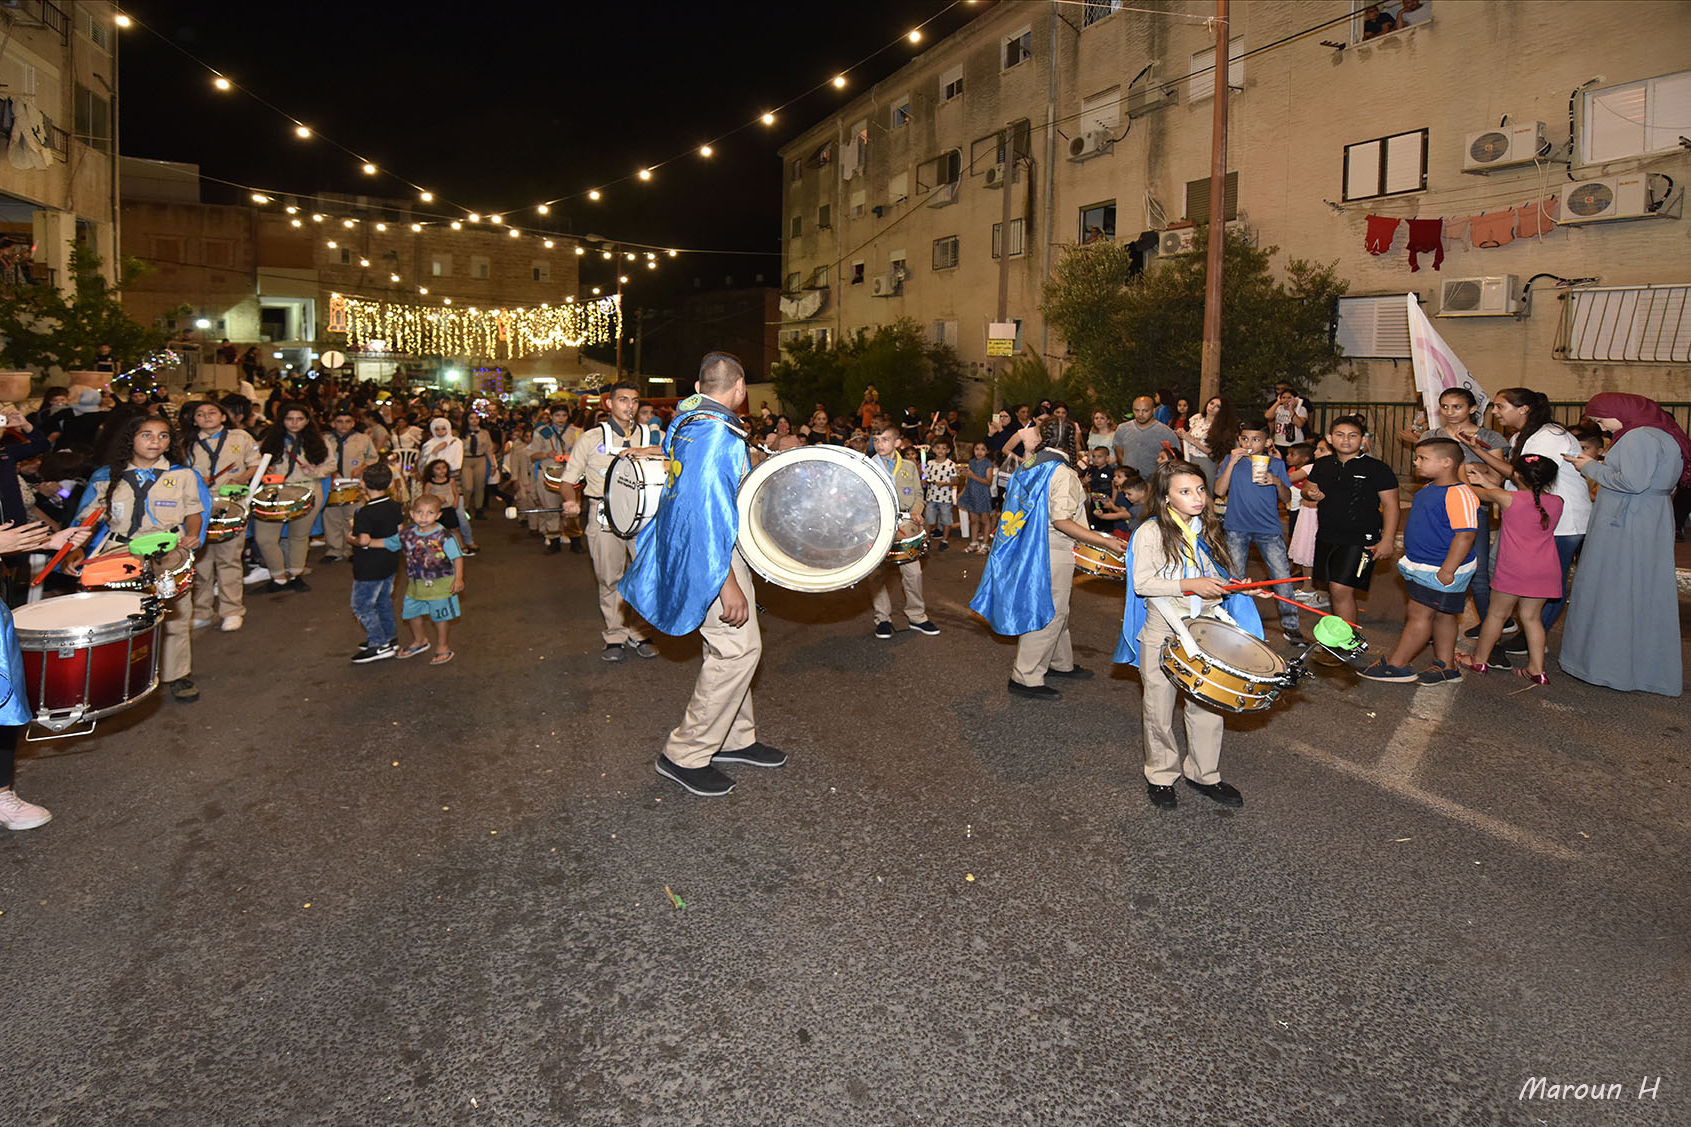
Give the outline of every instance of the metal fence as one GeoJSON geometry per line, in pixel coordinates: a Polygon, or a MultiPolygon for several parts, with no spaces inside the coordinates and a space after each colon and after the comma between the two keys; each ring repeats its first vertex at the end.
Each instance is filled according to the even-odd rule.
{"type": "MultiPolygon", "coordinates": [[[[1398,432],[1411,429],[1422,406],[1419,400],[1394,402],[1332,401],[1309,403],[1311,417],[1308,432],[1312,434],[1325,433],[1332,419],[1346,415],[1360,415],[1369,422],[1368,431],[1372,436],[1371,452],[1389,465],[1406,481],[1412,474],[1412,449],[1398,439],[1398,432]]],[[[1583,416],[1584,400],[1576,402],[1551,402],[1552,413],[1556,421],[1568,427],[1578,423],[1583,416]]],[[[1659,404],[1683,427],[1691,432],[1691,402],[1663,402],[1659,404]]]]}

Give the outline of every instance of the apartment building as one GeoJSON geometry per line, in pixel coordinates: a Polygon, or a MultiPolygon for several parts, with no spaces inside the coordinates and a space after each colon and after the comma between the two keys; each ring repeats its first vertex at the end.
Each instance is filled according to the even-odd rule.
{"type": "Polygon", "coordinates": [[[74,3],[45,0],[0,0],[0,244],[6,276],[1,282],[52,283],[69,290],[71,246],[82,242],[101,258],[107,279],[115,278],[118,213],[115,106],[118,84],[116,5],[98,0],[74,3]]]}
{"type": "MultiPolygon", "coordinates": [[[[1620,387],[1667,400],[1691,399],[1691,231],[1681,217],[1691,149],[1691,3],[1395,0],[1379,6],[1402,26],[1364,38],[1361,0],[1235,1],[1230,31],[1227,219],[1281,255],[1335,264],[1350,286],[1334,327],[1348,364],[1314,391],[1324,399],[1412,399],[1405,295],[1413,292],[1484,386],[1534,385],[1560,400],[1620,387]],[[1443,262],[1407,252],[1411,220],[1439,219],[1443,262]]],[[[911,316],[981,372],[1006,252],[1009,316],[1019,324],[1017,350],[1061,362],[1065,347],[1040,316],[1040,290],[1058,258],[1083,242],[1105,238],[1142,247],[1146,268],[1191,248],[1192,225],[1207,222],[1214,80],[1213,4],[1143,0],[1130,6],[1110,2],[998,4],[782,147],[784,259],[782,340],[833,335],[911,316]]]]}

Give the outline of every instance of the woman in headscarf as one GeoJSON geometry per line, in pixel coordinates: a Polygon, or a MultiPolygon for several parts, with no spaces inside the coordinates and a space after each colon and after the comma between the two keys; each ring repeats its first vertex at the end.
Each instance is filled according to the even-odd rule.
{"type": "Polygon", "coordinates": [[[1629,393],[1602,393],[1589,400],[1584,414],[1613,437],[1613,444],[1603,461],[1583,454],[1566,459],[1586,478],[1599,486],[1568,607],[1559,663],[1564,671],[1585,681],[1626,691],[1644,691],[1679,697],[1684,687],[1679,621],[1680,611],[1674,564],[1671,495],[1676,487],[1691,483],[1691,439],[1655,401],[1629,393]]]}
{"type": "MultiPolygon", "coordinates": [[[[423,442],[418,461],[419,467],[425,467],[437,460],[444,461],[449,469],[451,479],[455,481],[459,478],[464,462],[464,449],[462,441],[452,434],[452,426],[448,418],[437,416],[429,421],[429,435],[423,442]]],[[[461,492],[457,511],[460,531],[466,552],[477,551],[471,530],[470,519],[461,492]]]]}

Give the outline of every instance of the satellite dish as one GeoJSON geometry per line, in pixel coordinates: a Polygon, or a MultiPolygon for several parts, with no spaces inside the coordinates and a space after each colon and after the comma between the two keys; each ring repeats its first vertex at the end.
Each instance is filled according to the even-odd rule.
{"type": "Polygon", "coordinates": [[[327,351],[321,355],[320,359],[324,369],[337,369],[345,365],[346,357],[344,353],[337,351],[327,351]]]}

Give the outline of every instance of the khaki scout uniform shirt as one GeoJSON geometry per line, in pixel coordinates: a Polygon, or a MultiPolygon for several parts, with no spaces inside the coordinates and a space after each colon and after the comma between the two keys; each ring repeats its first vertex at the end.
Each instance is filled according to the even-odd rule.
{"type": "Polygon", "coordinates": [[[583,431],[576,441],[565,469],[563,481],[567,487],[584,481],[587,500],[598,500],[602,498],[606,471],[619,452],[630,447],[650,446],[655,444],[648,428],[642,424],[632,423],[628,432],[623,434],[614,422],[607,421],[583,431]]]}
{"type": "Polygon", "coordinates": [[[226,427],[210,438],[197,436],[188,440],[188,464],[204,479],[210,479],[209,489],[232,483],[246,484],[245,471],[255,466],[259,458],[257,443],[246,430],[226,427]]]}

